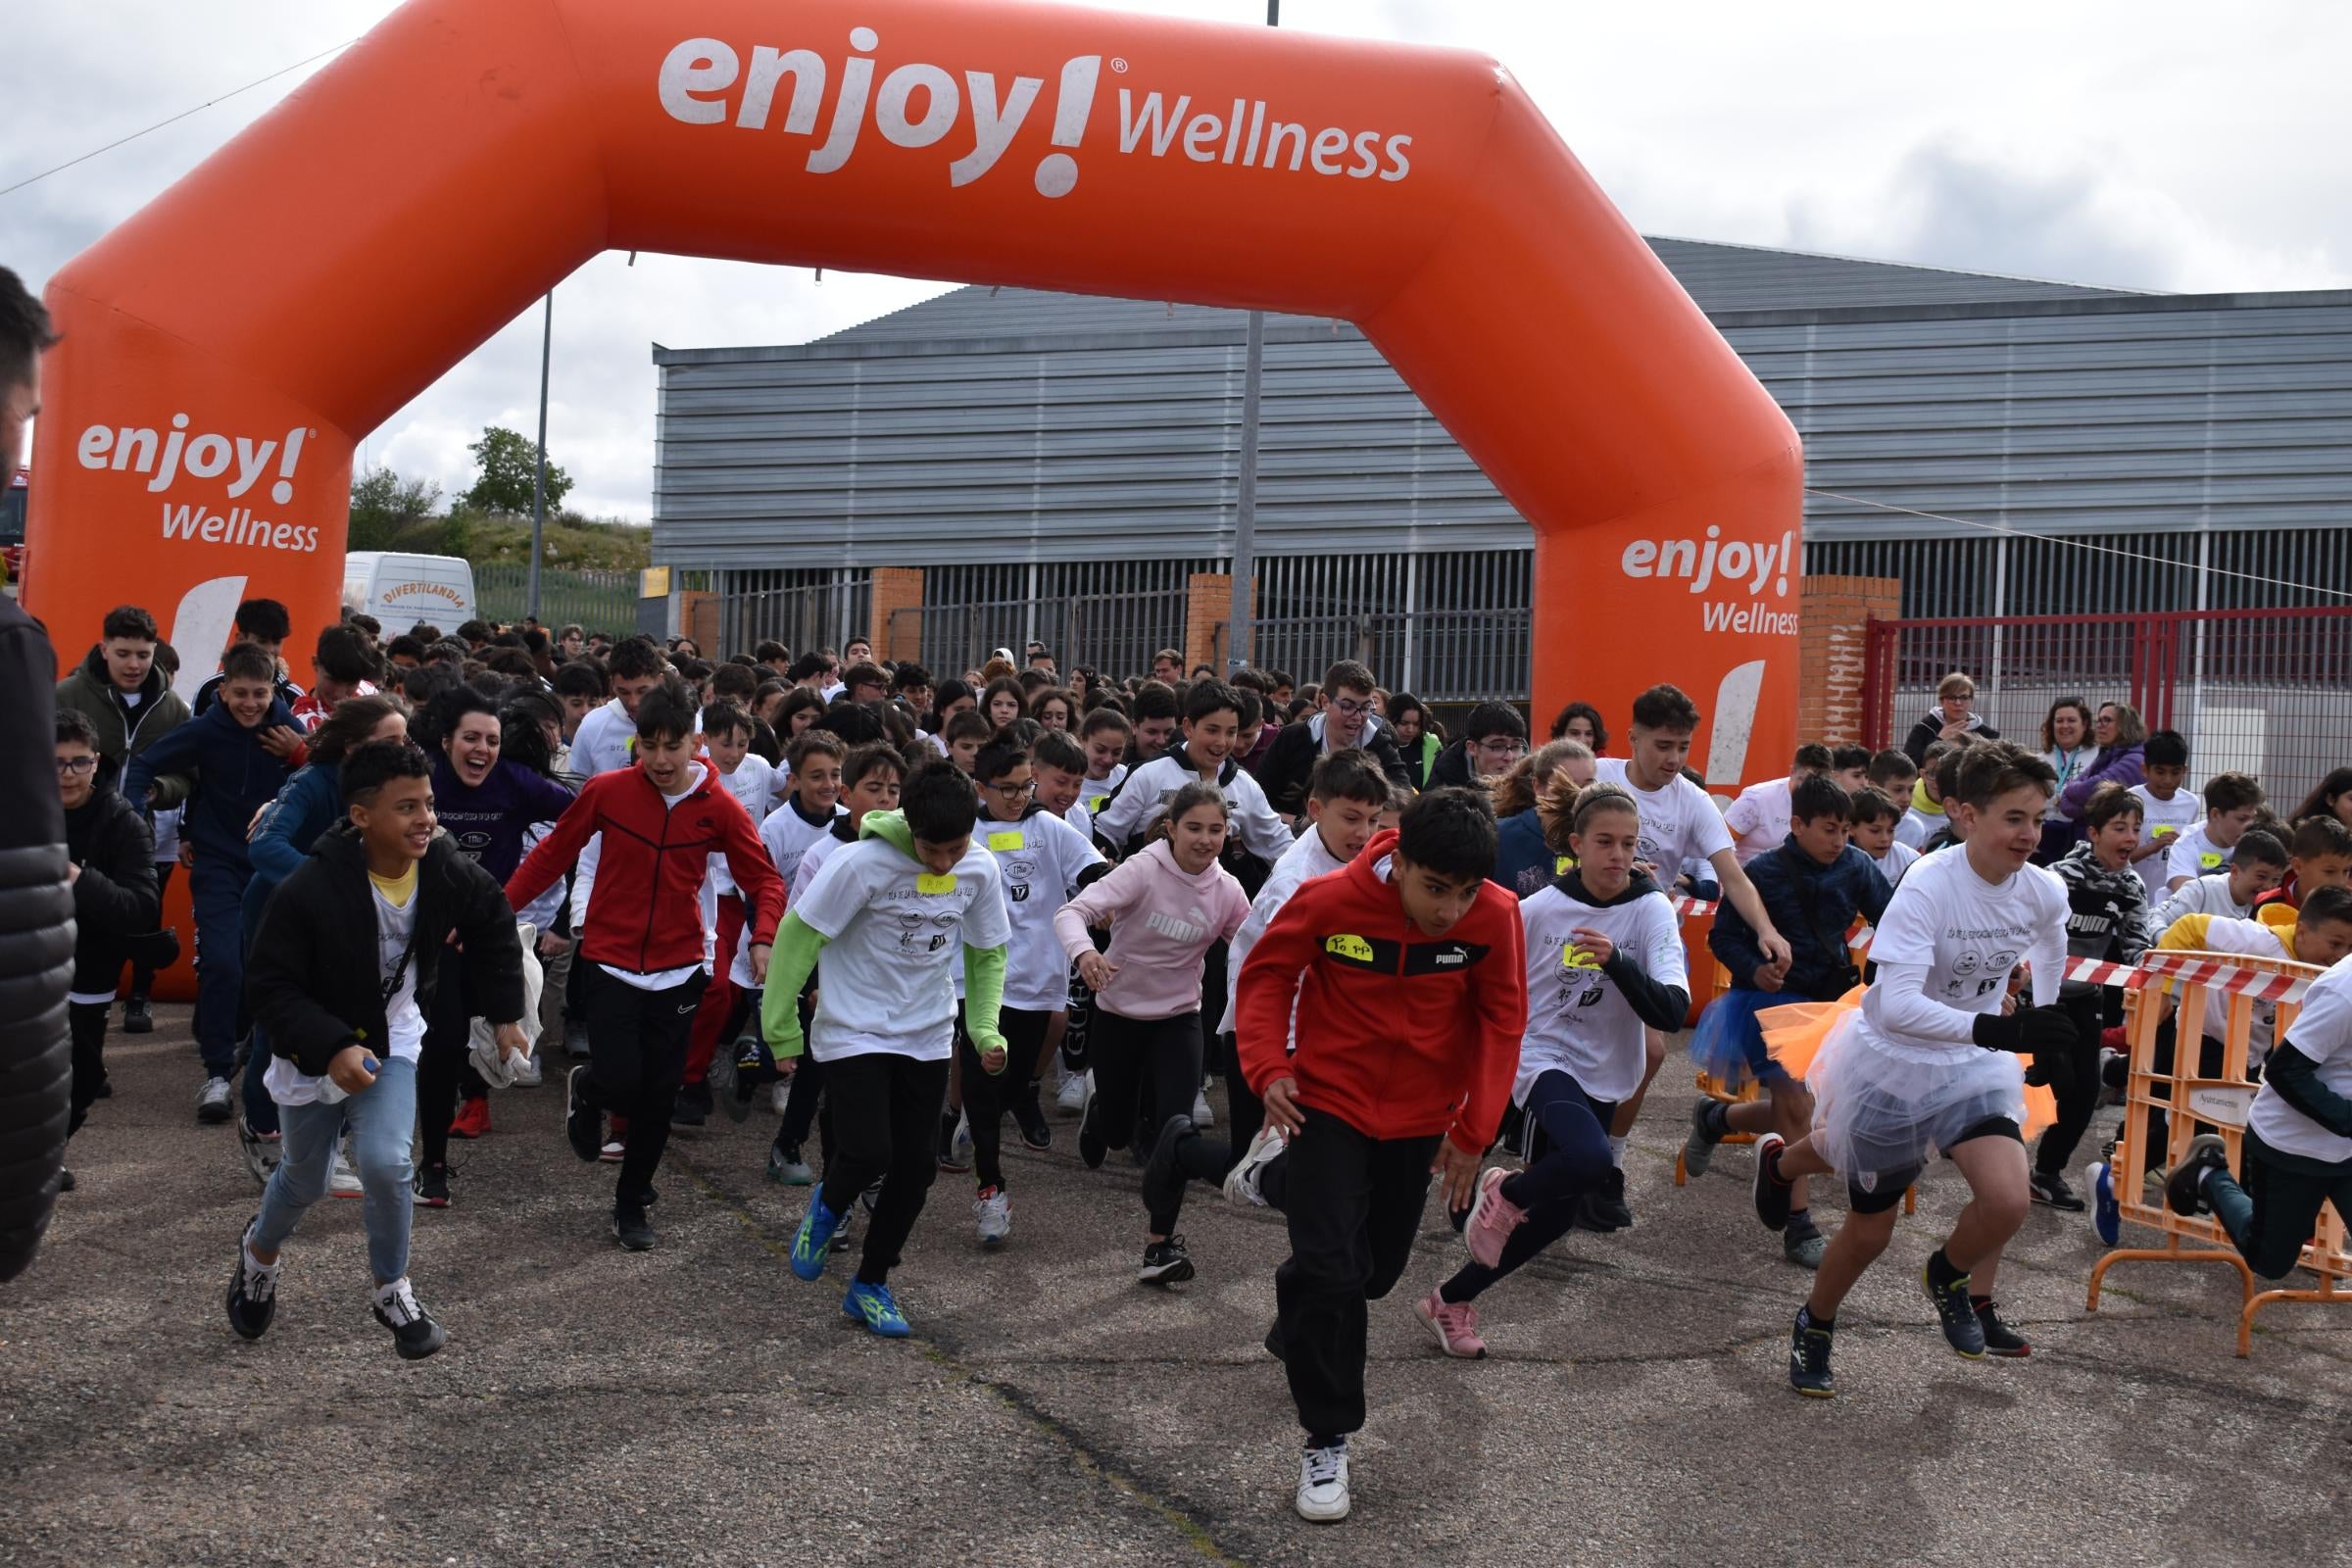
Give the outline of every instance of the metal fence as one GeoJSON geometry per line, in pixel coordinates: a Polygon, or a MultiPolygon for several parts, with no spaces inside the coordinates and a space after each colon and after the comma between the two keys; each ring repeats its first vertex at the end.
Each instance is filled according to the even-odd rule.
{"type": "Polygon", "coordinates": [[[753,652],[760,642],[774,640],[796,654],[830,646],[838,652],[850,636],[864,635],[870,623],[871,578],[865,571],[820,569],[803,572],[726,572],[717,574],[715,631],[702,646],[706,658],[720,659],[753,652]]]}
{"type": "Polygon", "coordinates": [[[919,662],[941,679],[979,668],[997,648],[1010,648],[1018,663],[1029,640],[1046,643],[1063,671],[1083,664],[1115,676],[1146,670],[1158,648],[1184,647],[1188,599],[1182,588],[1125,593],[1074,594],[933,604],[892,612],[888,645],[894,649],[917,648],[919,662]]]}
{"type": "Polygon", "coordinates": [[[2352,607],[2198,612],[2123,615],[1873,620],[1869,627],[1864,693],[1871,744],[1897,744],[1936,704],[1936,686],[1947,672],[1966,672],[1977,684],[1976,710],[2004,736],[2038,749],[2040,728],[2051,705],[2065,698],[2130,702],[2152,729],[2177,729],[2188,742],[2192,785],[2224,770],[2243,770],[2261,779],[2277,809],[2287,812],[2331,769],[2352,762],[2352,607]]]}
{"type": "MultiPolygon", "coordinates": [[[[1489,701],[1525,702],[1532,692],[1532,612],[1525,604],[1479,611],[1424,611],[1409,614],[1337,614],[1258,618],[1251,621],[1251,664],[1264,669],[1282,669],[1301,681],[1317,681],[1330,663],[1343,658],[1363,662],[1390,690],[1410,692],[1428,702],[1448,705],[1489,701]]],[[[1230,623],[1221,621],[1215,630],[1216,662],[1224,664],[1230,623]]]]}
{"type": "MultiPolygon", "coordinates": [[[[542,566],[539,620],[549,628],[576,622],[587,630],[625,635],[636,630],[639,576],[634,570],[552,569],[542,566]]],[[[473,566],[480,614],[490,620],[504,622],[519,620],[527,612],[529,564],[482,563],[473,566]]]]}

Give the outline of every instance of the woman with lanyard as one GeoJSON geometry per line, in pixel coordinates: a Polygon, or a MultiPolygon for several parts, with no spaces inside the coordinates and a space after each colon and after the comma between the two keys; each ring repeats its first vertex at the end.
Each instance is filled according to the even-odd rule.
{"type": "Polygon", "coordinates": [[[2040,848],[2033,862],[2045,865],[2063,857],[2082,836],[2081,826],[2066,815],[2060,798],[2076,779],[2092,771],[2097,751],[2092,742],[2092,712],[2085,699],[2069,697],[2053,702],[2040,727],[2045,759],[2056,774],[2055,794],[2044,815],[2040,848]]]}

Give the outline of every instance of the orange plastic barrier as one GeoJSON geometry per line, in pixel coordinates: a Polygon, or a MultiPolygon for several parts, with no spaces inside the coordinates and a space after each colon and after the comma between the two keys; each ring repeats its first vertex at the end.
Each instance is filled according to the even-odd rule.
{"type": "MultiPolygon", "coordinates": [[[[2244,1298],[2238,1321],[2237,1355],[2250,1355],[2255,1314],[2277,1301],[2352,1302],[2352,1250],[2348,1250],[2344,1216],[2325,1206],[2317,1232],[2302,1253],[2301,1266],[2318,1277],[2315,1289],[2264,1289],[2215,1217],[2177,1215],[2165,1204],[2161,1191],[2143,1184],[2152,1110],[2166,1113],[2166,1139],[2158,1164],[2169,1171],[2184,1157],[2188,1142],[2202,1130],[2217,1130],[2226,1144],[2232,1172],[2241,1169],[2243,1130],[2258,1087],[2246,1077],[2257,997],[2245,988],[2271,976],[2306,983],[2325,971],[2314,965],[2230,954],[2164,955],[2166,961],[2209,962],[2213,971],[2204,978],[2176,974],[2166,982],[2179,997],[2180,1029],[2171,1073],[2159,1073],[2155,1066],[2157,1032],[2165,1011],[2144,997],[2129,1017],[2130,1063],[2125,1115],[2110,1169],[2123,1218],[2163,1234],[2163,1247],[2110,1250],[2094,1266],[2088,1282],[2087,1308],[2096,1310],[2105,1274],[2118,1262],[2144,1261],[2224,1264],[2237,1269],[2244,1298]],[[2216,1078],[2201,1074],[2198,1030],[2214,992],[2228,999],[2222,1069],[2216,1078]]],[[[2302,995],[2299,985],[2275,1004],[2274,1041],[2287,1038],[2302,995]]]]}
{"type": "Polygon", "coordinates": [[[56,274],[47,295],[64,342],[48,358],[36,446],[26,602],[76,660],[112,603],[150,605],[200,680],[241,596],[268,592],[294,609],[298,649],[336,609],[353,445],[589,256],[624,248],[1263,309],[1354,320],[1534,527],[1534,706],[1542,718],[1573,696],[1622,718],[1635,692],[1663,677],[1690,691],[1708,717],[1697,751],[1710,785],[1737,785],[1780,766],[1793,739],[1801,462],[1791,425],[1500,66],[1470,53],[1026,3],[885,0],[827,7],[760,0],[412,0],[204,164],[56,274]]]}

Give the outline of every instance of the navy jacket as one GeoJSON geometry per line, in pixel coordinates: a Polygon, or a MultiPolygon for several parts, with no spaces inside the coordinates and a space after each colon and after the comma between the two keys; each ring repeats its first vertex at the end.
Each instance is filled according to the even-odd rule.
{"type": "Polygon", "coordinates": [[[211,856],[238,867],[249,867],[246,833],[257,811],[276,797],[294,769],[261,746],[259,732],[276,726],[301,729],[284,702],[274,702],[257,729],[249,730],[238,724],[225,704],[219,703],[152,743],[129,762],[122,791],[134,807],[164,808],[187,802],[181,831],[201,856],[211,856]]]}
{"type": "MultiPolygon", "coordinates": [[[[1844,992],[1851,963],[1845,936],[1857,912],[1875,924],[1882,916],[1891,892],[1873,859],[1849,844],[1837,860],[1826,866],[1798,848],[1792,833],[1780,847],[1752,859],[1744,868],[1766,911],[1791,950],[1792,963],[1780,993],[1791,1000],[1832,1001],[1844,992]]],[[[1728,901],[1717,909],[1709,939],[1710,950],[1729,971],[1735,986],[1754,989],[1754,973],[1764,960],[1753,930],[1728,901]]]]}

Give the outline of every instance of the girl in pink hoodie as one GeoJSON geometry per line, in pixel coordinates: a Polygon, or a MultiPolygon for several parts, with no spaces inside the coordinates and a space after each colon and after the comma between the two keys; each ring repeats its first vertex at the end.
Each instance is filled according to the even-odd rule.
{"type": "MultiPolygon", "coordinates": [[[[1168,838],[1154,841],[1059,908],[1054,921],[1056,935],[1098,1000],[1088,1037],[1092,1083],[1080,1117],[1079,1148],[1089,1168],[1099,1167],[1108,1148],[1125,1148],[1137,1129],[1146,1083],[1151,1085],[1157,1141],[1182,1141],[1194,1131],[1190,1111],[1201,1071],[1200,997],[1204,955],[1214,943],[1230,939],[1249,914],[1249,896],[1217,860],[1229,827],[1229,809],[1217,786],[1196,781],[1175,793],[1167,809],[1168,838]],[[1096,952],[1087,928],[1107,923],[1113,931],[1107,955],[1096,952]]],[[[1139,1281],[1166,1285],[1190,1279],[1195,1270],[1174,1229],[1181,1182],[1150,1200],[1150,1230],[1139,1281]]]]}

